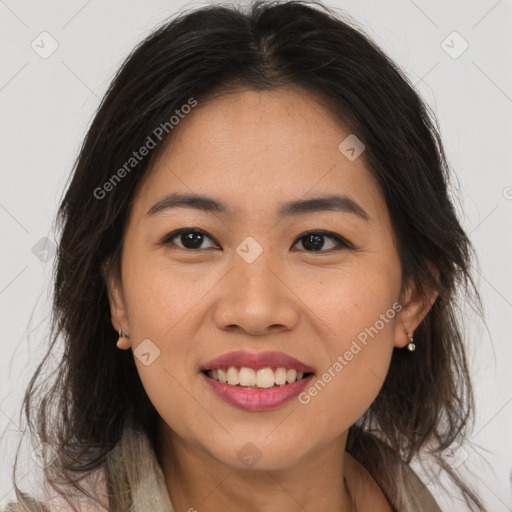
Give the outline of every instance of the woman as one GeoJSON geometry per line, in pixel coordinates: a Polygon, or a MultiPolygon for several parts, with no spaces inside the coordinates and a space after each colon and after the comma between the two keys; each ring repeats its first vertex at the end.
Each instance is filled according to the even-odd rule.
{"type": "Polygon", "coordinates": [[[473,400],[456,302],[459,290],[479,300],[470,274],[472,247],[455,214],[448,192],[449,171],[433,116],[397,67],[365,36],[320,4],[257,2],[246,13],[230,7],[209,7],[181,15],[154,32],[132,52],[114,79],[89,130],[58,216],[62,230],[56,269],[52,341],[47,360],[61,335],[65,349],[55,380],[42,387],[40,366],[25,395],[27,418],[43,447],[47,495],[40,499],[17,491],[18,502],[7,510],[217,511],[240,510],[439,511],[438,503],[408,464],[416,457],[426,457],[449,474],[471,510],[484,510],[482,503],[445,460],[446,450],[463,443],[472,416],[473,400]]]}

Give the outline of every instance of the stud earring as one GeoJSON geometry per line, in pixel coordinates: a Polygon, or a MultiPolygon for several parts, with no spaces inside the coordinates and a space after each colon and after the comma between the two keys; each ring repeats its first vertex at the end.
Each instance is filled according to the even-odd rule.
{"type": "Polygon", "coordinates": [[[412,352],[413,351],[416,349],[415,345],[413,342],[413,336],[409,336],[409,332],[406,330],[404,331],[408,338],[409,342],[407,345],[407,349],[412,352]]]}

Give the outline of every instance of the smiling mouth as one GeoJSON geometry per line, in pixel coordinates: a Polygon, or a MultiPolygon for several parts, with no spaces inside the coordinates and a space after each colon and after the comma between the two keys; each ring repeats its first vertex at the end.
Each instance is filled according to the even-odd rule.
{"type": "Polygon", "coordinates": [[[280,367],[274,368],[269,367],[261,368],[256,370],[252,368],[231,366],[226,368],[220,368],[205,370],[201,372],[213,380],[230,385],[235,387],[253,389],[267,389],[286,386],[302,380],[314,374],[311,372],[306,372],[298,371],[293,368],[280,367]]]}

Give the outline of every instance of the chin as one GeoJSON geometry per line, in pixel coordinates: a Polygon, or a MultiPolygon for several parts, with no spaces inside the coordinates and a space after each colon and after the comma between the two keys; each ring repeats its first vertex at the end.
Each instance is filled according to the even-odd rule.
{"type": "MultiPolygon", "coordinates": [[[[268,433],[260,437],[253,435],[249,435],[238,438],[231,438],[229,443],[222,452],[217,451],[211,452],[214,457],[227,466],[235,470],[266,471],[276,471],[290,469],[298,466],[305,454],[297,452],[297,446],[302,446],[305,444],[298,440],[288,439],[286,445],[279,439],[268,439],[268,433]]],[[[208,448],[211,450],[211,444],[208,448]]]]}

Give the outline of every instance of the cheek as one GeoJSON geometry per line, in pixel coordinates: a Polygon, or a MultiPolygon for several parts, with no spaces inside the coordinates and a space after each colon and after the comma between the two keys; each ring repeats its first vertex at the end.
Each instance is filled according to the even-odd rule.
{"type": "Polygon", "coordinates": [[[331,358],[347,348],[347,343],[357,338],[364,343],[365,337],[372,338],[379,336],[380,339],[392,339],[392,327],[400,307],[397,303],[400,289],[400,268],[383,268],[379,265],[359,264],[332,271],[318,279],[318,275],[305,276],[298,282],[302,288],[298,293],[307,300],[307,305],[323,323],[326,328],[326,341],[330,349],[331,358]]]}
{"type": "Polygon", "coordinates": [[[352,269],[336,279],[327,280],[317,289],[309,293],[315,299],[307,304],[318,314],[324,327],[324,335],[321,373],[315,379],[299,400],[305,409],[315,413],[305,415],[311,423],[309,427],[314,428],[319,418],[335,430],[347,429],[367,410],[378,394],[384,382],[389,366],[394,344],[394,331],[397,315],[401,308],[397,301],[400,283],[398,272],[371,271],[369,266],[365,272],[352,269]]]}
{"type": "Polygon", "coordinates": [[[127,274],[125,281],[126,296],[128,297],[128,307],[130,326],[135,330],[137,338],[153,337],[158,340],[170,342],[173,338],[173,331],[179,330],[183,321],[188,321],[189,315],[218,280],[218,277],[206,269],[200,270],[194,265],[183,265],[171,264],[147,257],[137,261],[126,261],[126,267],[131,269],[127,274]]]}
{"type": "Polygon", "coordinates": [[[195,368],[194,328],[191,323],[194,318],[193,311],[213,283],[209,283],[206,272],[204,280],[199,281],[197,277],[198,273],[181,269],[163,268],[162,264],[147,258],[131,258],[125,260],[124,288],[128,303],[127,307],[134,360],[144,387],[149,397],[161,415],[165,415],[165,411],[187,410],[190,406],[190,396],[183,389],[195,368]]]}

